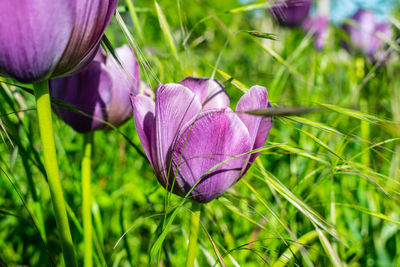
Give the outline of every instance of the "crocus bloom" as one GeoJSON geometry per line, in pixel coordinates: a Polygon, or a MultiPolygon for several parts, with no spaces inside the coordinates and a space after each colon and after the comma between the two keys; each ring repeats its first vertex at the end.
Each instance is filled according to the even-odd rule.
{"type": "Polygon", "coordinates": [[[140,84],[138,63],[134,54],[129,46],[125,45],[114,50],[121,66],[112,55],[106,56],[104,51],[100,49],[94,59],[84,70],[77,74],[71,76],[50,80],[50,92],[52,96],[69,104],[75,108],[85,113],[85,116],[72,110],[61,106],[53,105],[54,108],[59,117],[74,129],[79,132],[89,132],[97,129],[108,128],[101,120],[105,121],[117,127],[123,123],[132,116],[132,106],[130,100],[130,94],[135,95],[139,93],[140,84]]]}
{"type": "Polygon", "coordinates": [[[318,50],[322,50],[327,42],[329,21],[327,17],[321,15],[317,15],[313,17],[309,17],[304,21],[302,26],[305,31],[308,31],[312,33],[314,38],[314,44],[316,49],[318,50]]]}
{"type": "Polygon", "coordinates": [[[102,36],[115,11],[118,0],[88,0],[84,1],[74,0],[1,0],[0,5],[0,75],[10,77],[23,82],[35,82],[72,73],[80,69],[90,62],[97,52],[102,36]]]}
{"type": "Polygon", "coordinates": [[[373,61],[384,61],[387,55],[384,50],[385,39],[390,40],[393,34],[390,23],[384,22],[377,22],[376,16],[373,12],[364,10],[359,10],[352,18],[352,22],[345,25],[344,27],[345,31],[349,34],[349,43],[344,43],[345,48],[364,54],[373,61]]]}
{"type": "Polygon", "coordinates": [[[309,13],[311,6],[311,0],[276,0],[273,4],[269,10],[278,22],[278,23],[282,25],[291,27],[300,26],[303,21],[305,20],[309,13]]]}
{"type": "MultiPolygon", "coordinates": [[[[155,102],[148,97],[141,95],[132,98],[136,128],[143,147],[160,183],[168,190],[172,189],[175,194],[185,196],[194,187],[191,193],[190,198],[202,203],[208,202],[221,195],[242,177],[256,158],[259,153],[247,153],[264,145],[272,124],[272,119],[248,115],[243,113],[234,113],[229,107],[229,98],[225,92],[224,87],[217,81],[205,78],[188,77],[178,83],[161,85],[157,88],[155,102]]],[[[267,92],[265,88],[260,86],[253,86],[240,100],[235,111],[244,111],[268,108],[267,92]]]]}

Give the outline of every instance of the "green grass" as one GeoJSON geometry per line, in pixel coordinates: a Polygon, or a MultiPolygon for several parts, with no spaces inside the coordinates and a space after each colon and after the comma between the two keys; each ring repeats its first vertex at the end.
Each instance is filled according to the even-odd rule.
{"type": "MultiPolygon", "coordinates": [[[[315,52],[311,38],[298,29],[282,29],[273,24],[263,1],[244,7],[232,0],[220,1],[141,1],[120,1],[119,14],[107,31],[107,37],[114,48],[126,42],[134,48],[141,63],[141,78],[155,88],[158,83],[176,82],[188,75],[211,77],[215,68],[215,78],[225,83],[233,107],[247,88],[257,84],[267,86],[270,101],[276,106],[320,107],[317,112],[291,117],[276,117],[269,138],[258,159],[242,180],[220,198],[204,206],[202,212],[196,262],[197,266],[327,266],[331,265],[366,266],[400,266],[400,78],[400,56],[394,53],[387,65],[375,67],[362,57],[350,55],[340,47],[339,30],[331,29],[328,46],[321,52],[315,52]],[[276,41],[251,35],[248,30],[270,39],[272,33],[276,41]]],[[[95,133],[92,171],[93,255],[96,266],[143,266],[147,265],[180,266],[185,265],[191,218],[191,203],[169,194],[159,185],[150,165],[133,145],[141,146],[131,119],[119,131],[100,131],[95,133]],[[166,208],[164,199],[170,197],[166,208]]],[[[61,263],[60,245],[44,171],[33,95],[4,82],[0,89],[0,108],[3,142],[0,148],[0,263],[40,266],[61,263]]],[[[83,263],[82,197],[80,168],[84,136],[76,133],[61,121],[55,118],[56,143],[64,191],[79,265],[83,263]]]]}

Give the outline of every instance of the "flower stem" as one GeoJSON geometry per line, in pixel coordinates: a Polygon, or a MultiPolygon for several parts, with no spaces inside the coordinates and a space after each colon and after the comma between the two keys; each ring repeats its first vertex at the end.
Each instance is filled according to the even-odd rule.
{"type": "Polygon", "coordinates": [[[82,210],[83,221],[84,237],[84,267],[90,267],[93,265],[92,258],[92,229],[91,206],[91,161],[92,151],[93,137],[93,133],[88,133],[84,135],[84,148],[83,146],[84,154],[82,160],[81,166],[82,170],[82,210]]]}
{"type": "Polygon", "coordinates": [[[195,258],[196,258],[197,246],[198,235],[200,220],[201,208],[201,204],[198,203],[193,201],[192,204],[192,210],[191,221],[190,230],[189,243],[188,250],[187,254],[186,267],[190,267],[194,266],[195,258]]]}
{"type": "Polygon", "coordinates": [[[38,120],[44,158],[44,162],[51,196],[53,206],[55,213],[56,222],[60,236],[62,249],[64,257],[65,265],[68,267],[73,267],[77,266],[72,239],[66,211],[64,198],[60,179],[57,161],[53,130],[51,108],[50,98],[48,85],[48,81],[45,81],[34,84],[34,91],[36,100],[38,120]]]}

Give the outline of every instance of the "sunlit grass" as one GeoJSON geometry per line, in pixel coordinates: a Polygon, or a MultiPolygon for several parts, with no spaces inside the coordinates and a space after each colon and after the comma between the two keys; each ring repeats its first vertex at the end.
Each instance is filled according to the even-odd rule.
{"type": "MultiPolygon", "coordinates": [[[[119,12],[107,32],[107,37],[114,48],[126,42],[134,49],[141,65],[141,78],[155,88],[158,83],[177,82],[187,75],[211,76],[215,68],[215,78],[224,83],[234,105],[243,93],[254,84],[267,86],[270,101],[276,106],[322,107],[316,112],[292,117],[277,117],[267,142],[257,161],[243,179],[222,197],[206,205],[202,212],[197,266],[302,266],[346,265],[351,266],[396,266],[400,264],[400,181],[400,99],[400,58],[395,52],[385,66],[374,66],[362,57],[353,57],[342,49],[335,30],[331,30],[328,46],[321,52],[314,51],[311,37],[298,29],[290,30],[279,28],[272,23],[264,1],[242,6],[235,1],[161,1],[120,2],[119,12]],[[254,31],[273,34],[276,40],[263,39],[247,34],[231,35],[239,31],[254,31]]],[[[140,266],[160,261],[165,266],[182,266],[185,262],[191,212],[189,202],[172,195],[166,210],[165,203],[166,192],[159,184],[148,161],[138,150],[140,143],[133,124],[131,119],[121,129],[95,133],[92,181],[93,247],[94,262],[99,266],[140,266]]],[[[2,141],[0,159],[1,176],[0,183],[0,263],[40,266],[60,262],[59,244],[41,157],[37,122],[32,95],[9,82],[1,84],[0,96],[1,100],[0,111],[2,141]]],[[[81,212],[80,163],[84,138],[56,118],[55,126],[57,150],[73,236],[80,263],[83,257],[83,236],[81,212]]]]}

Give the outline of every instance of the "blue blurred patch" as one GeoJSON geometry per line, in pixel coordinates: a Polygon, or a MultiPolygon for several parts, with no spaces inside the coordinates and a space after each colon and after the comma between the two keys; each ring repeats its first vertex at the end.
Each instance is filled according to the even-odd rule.
{"type": "Polygon", "coordinates": [[[378,20],[382,21],[386,20],[386,14],[390,13],[395,6],[395,5],[399,3],[399,0],[331,0],[330,20],[335,24],[341,24],[344,20],[349,18],[356,13],[358,9],[363,9],[371,11],[377,14],[378,20]]]}

